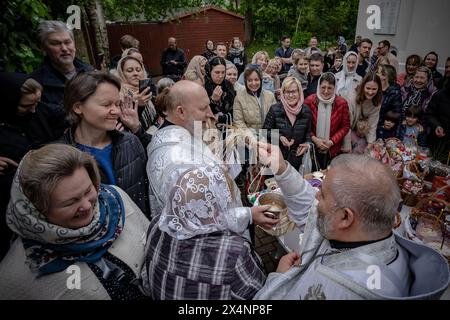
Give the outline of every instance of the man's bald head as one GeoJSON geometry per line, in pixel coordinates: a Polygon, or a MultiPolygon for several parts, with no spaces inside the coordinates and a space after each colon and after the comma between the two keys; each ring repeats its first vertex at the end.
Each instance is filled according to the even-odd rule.
{"type": "Polygon", "coordinates": [[[182,80],[177,82],[171,87],[169,92],[167,96],[166,105],[168,113],[176,111],[177,106],[182,106],[188,104],[192,99],[192,95],[196,93],[200,93],[205,90],[203,87],[195,82],[186,80],[182,80]]]}
{"type": "Polygon", "coordinates": [[[395,217],[400,201],[400,192],[392,170],[378,161],[362,155],[345,154],[334,159],[331,164],[332,175],[331,188],[335,198],[337,207],[346,207],[352,209],[360,220],[362,228],[368,233],[378,233],[382,235],[390,233],[394,223],[395,217]]]}
{"type": "Polygon", "coordinates": [[[173,123],[184,127],[193,133],[194,128],[194,124],[197,120],[205,125],[208,119],[214,116],[211,111],[209,104],[210,103],[208,95],[204,87],[192,81],[182,80],[173,85],[168,92],[164,102],[167,114],[167,119],[173,123]]]}

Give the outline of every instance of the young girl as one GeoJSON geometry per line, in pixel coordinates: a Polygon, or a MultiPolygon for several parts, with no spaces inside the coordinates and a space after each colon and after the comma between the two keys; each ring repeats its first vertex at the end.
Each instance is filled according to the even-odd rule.
{"type": "Polygon", "coordinates": [[[288,71],[288,76],[292,76],[296,78],[300,81],[303,90],[307,89],[308,83],[308,70],[309,62],[305,55],[298,55],[295,60],[293,60],[294,64],[292,68],[288,71]]]}
{"type": "Polygon", "coordinates": [[[420,106],[415,105],[408,108],[405,112],[405,119],[399,127],[398,136],[403,142],[407,151],[408,150],[415,152],[418,146],[424,146],[424,129],[421,124],[418,123],[422,113],[422,110],[420,106]]]}

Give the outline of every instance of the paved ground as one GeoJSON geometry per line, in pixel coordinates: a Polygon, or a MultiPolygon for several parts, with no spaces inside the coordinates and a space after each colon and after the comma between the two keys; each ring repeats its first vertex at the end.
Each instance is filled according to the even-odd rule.
{"type": "Polygon", "coordinates": [[[268,234],[262,230],[257,226],[255,229],[255,247],[264,264],[265,270],[267,274],[276,270],[278,264],[280,252],[278,252],[279,248],[278,242],[275,237],[268,234]]]}

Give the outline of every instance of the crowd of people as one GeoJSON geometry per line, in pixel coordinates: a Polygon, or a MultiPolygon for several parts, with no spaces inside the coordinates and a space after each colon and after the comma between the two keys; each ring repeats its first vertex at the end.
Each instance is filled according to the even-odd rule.
{"type": "Polygon", "coordinates": [[[446,259],[432,249],[405,239],[393,232],[394,219],[400,200],[400,191],[389,168],[362,155],[367,147],[378,139],[397,137],[406,142],[429,148],[435,159],[445,161],[450,151],[450,57],[446,62],[444,76],[437,71],[438,55],[432,51],[423,58],[413,53],[407,58],[404,73],[399,72],[398,61],[388,40],[381,41],[375,50],[371,39],[360,39],[348,49],[344,37],[339,37],[337,47],[324,53],[318,47],[318,39],[313,36],[307,49],[292,48],[290,38],[285,35],[273,58],[265,51],[255,52],[249,64],[242,41],[236,36],[229,43],[205,41],[205,53],[188,59],[174,37],[170,37],[160,60],[163,77],[154,84],[139,48],[140,42],[129,34],[121,38],[122,53],[112,59],[109,70],[98,71],[75,57],[76,47],[72,32],[60,21],[42,21],[37,32],[45,56],[42,66],[30,74],[0,72],[0,91],[5,98],[3,111],[0,116],[0,180],[1,204],[0,299],[101,299],[124,300],[149,299],[408,299],[439,298],[449,285],[450,273],[446,259]],[[245,201],[250,152],[256,154],[257,162],[270,169],[283,194],[291,218],[304,233],[300,251],[283,256],[276,271],[267,275],[253,244],[253,226],[271,229],[281,220],[267,215],[268,205],[249,206],[245,201]],[[229,166],[196,131],[215,128],[224,141],[233,129],[258,138],[258,129],[269,131],[268,142],[260,141],[248,146],[241,164],[229,166]],[[313,158],[315,170],[330,168],[320,190],[303,180],[300,168],[313,158]],[[381,288],[367,288],[367,268],[376,264],[381,270],[381,288]],[[74,267],[81,271],[80,284],[75,290],[68,286],[66,269],[74,267]]]}

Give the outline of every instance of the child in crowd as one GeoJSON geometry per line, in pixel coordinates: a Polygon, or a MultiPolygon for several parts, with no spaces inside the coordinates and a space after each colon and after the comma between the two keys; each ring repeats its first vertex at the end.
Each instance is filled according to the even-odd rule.
{"type": "Polygon", "coordinates": [[[382,139],[384,140],[388,138],[395,137],[397,132],[397,128],[400,117],[400,114],[390,110],[384,116],[383,126],[382,126],[377,129],[377,139],[382,139]]]}
{"type": "Polygon", "coordinates": [[[408,108],[405,112],[405,119],[399,127],[398,133],[398,137],[402,140],[404,144],[406,149],[413,151],[417,150],[417,146],[424,146],[424,131],[423,126],[418,122],[422,114],[422,110],[420,106],[414,105],[408,108]]]}
{"type": "Polygon", "coordinates": [[[343,57],[341,53],[337,53],[334,59],[334,63],[332,67],[330,68],[329,72],[331,72],[335,74],[339,72],[343,69],[343,57]]]}
{"type": "Polygon", "coordinates": [[[288,76],[292,76],[296,78],[300,81],[303,90],[307,89],[308,83],[308,75],[309,61],[304,54],[296,56],[294,60],[293,59],[294,64],[291,68],[288,73],[288,76]]]}
{"type": "Polygon", "coordinates": [[[356,130],[351,130],[351,137],[352,153],[357,154],[364,154],[364,152],[368,144],[367,143],[366,137],[370,129],[369,124],[367,121],[358,121],[356,125],[356,130]]]}

